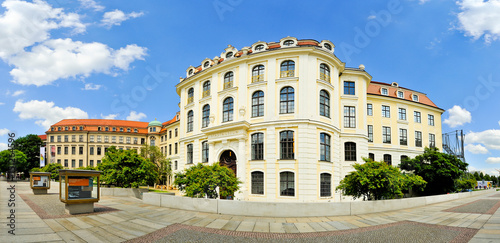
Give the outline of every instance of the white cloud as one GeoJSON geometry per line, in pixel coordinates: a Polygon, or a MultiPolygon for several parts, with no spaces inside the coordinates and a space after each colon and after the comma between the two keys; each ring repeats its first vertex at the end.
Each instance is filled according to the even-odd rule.
{"type": "Polygon", "coordinates": [[[126,120],[134,121],[138,121],[142,119],[147,117],[144,113],[140,112],[142,113],[138,113],[135,111],[131,111],[129,115],[126,118],[126,120]]]}
{"type": "Polygon", "coordinates": [[[102,119],[116,119],[116,117],[120,114],[112,114],[104,115],[102,114],[100,115],[102,119]]]}
{"type": "Polygon", "coordinates": [[[31,52],[23,52],[10,59],[10,63],[16,66],[10,73],[14,78],[14,82],[24,85],[33,85],[40,86],[50,84],[57,79],[75,77],[80,76],[87,77],[93,73],[103,73],[110,74],[117,69],[128,70],[130,63],[137,59],[143,60],[147,49],[134,44],[118,50],[114,50],[106,45],[98,42],[86,43],[66,39],[59,39],[49,40],[39,45],[32,48],[31,52]]]}
{"type": "Polygon", "coordinates": [[[8,149],[8,145],[5,143],[0,143],[0,151],[7,150],[8,149]]]}
{"type": "Polygon", "coordinates": [[[5,105],[5,103],[4,102],[0,102],[0,105],[5,105]]]}
{"type": "Polygon", "coordinates": [[[1,129],[0,130],[0,136],[2,136],[8,134],[10,132],[9,129],[5,128],[1,129]]]}
{"type": "Polygon", "coordinates": [[[85,90],[99,90],[102,86],[103,85],[91,84],[93,83],[89,83],[84,85],[86,86],[82,89],[85,90]]]}
{"type": "Polygon", "coordinates": [[[475,145],[471,144],[467,144],[465,147],[466,150],[474,154],[487,154],[488,152],[488,151],[485,147],[480,144],[475,145]]]}
{"type": "Polygon", "coordinates": [[[471,122],[471,113],[464,108],[462,108],[456,105],[451,108],[452,109],[447,110],[448,114],[449,114],[449,118],[444,120],[443,123],[447,124],[452,128],[471,122]]]}
{"type": "Polygon", "coordinates": [[[6,0],[1,5],[7,10],[0,17],[0,58],[6,59],[15,54],[23,51],[27,47],[31,46],[36,43],[49,39],[50,36],[49,31],[63,27],[73,28],[73,33],[81,33],[85,31],[86,27],[79,19],[79,15],[75,13],[65,14],[61,8],[54,8],[45,2],[40,0],[35,0],[32,2],[28,2],[16,0],[6,0]]]}
{"type": "Polygon", "coordinates": [[[498,123],[500,127],[500,120],[498,123]]]}
{"type": "Polygon", "coordinates": [[[12,95],[14,97],[21,95],[25,93],[25,90],[17,90],[19,91],[15,91],[12,95]]]}
{"type": "Polygon", "coordinates": [[[370,15],[370,17],[369,15],[367,19],[369,20],[376,19],[376,15],[370,15]]]}
{"type": "Polygon", "coordinates": [[[52,125],[57,122],[64,119],[88,119],[88,114],[84,111],[78,108],[72,107],[67,107],[63,108],[55,106],[54,102],[49,102],[45,101],[33,100],[26,102],[21,101],[23,100],[18,100],[15,104],[13,111],[19,113],[19,118],[23,120],[32,119],[36,119],[35,123],[43,128],[48,129],[52,125]]]}
{"type": "Polygon", "coordinates": [[[102,20],[102,24],[105,26],[110,27],[114,25],[119,25],[124,21],[131,18],[136,18],[141,16],[145,13],[141,12],[133,12],[126,14],[123,12],[119,10],[113,10],[115,11],[105,12],[102,20]]]}
{"type": "Polygon", "coordinates": [[[89,9],[92,9],[96,11],[102,11],[106,8],[104,6],[100,5],[93,0],[79,0],[80,3],[82,7],[89,9]]]}
{"type": "Polygon", "coordinates": [[[419,0],[419,3],[422,4],[423,4],[429,1],[430,0],[419,0]]]}
{"type": "Polygon", "coordinates": [[[486,159],[486,163],[491,164],[500,164],[500,157],[489,157],[486,159]]]}
{"type": "Polygon", "coordinates": [[[500,37],[500,0],[491,0],[487,1],[479,0],[463,0],[456,3],[460,6],[461,12],[457,16],[460,24],[459,29],[463,30],[467,36],[472,36],[476,40],[484,36],[485,42],[489,43],[496,40],[500,37]]]}
{"type": "Polygon", "coordinates": [[[478,143],[482,144],[487,148],[489,149],[500,150],[500,130],[492,129],[488,130],[487,130],[480,132],[470,132],[466,134],[465,142],[468,144],[474,143],[478,143]]]}

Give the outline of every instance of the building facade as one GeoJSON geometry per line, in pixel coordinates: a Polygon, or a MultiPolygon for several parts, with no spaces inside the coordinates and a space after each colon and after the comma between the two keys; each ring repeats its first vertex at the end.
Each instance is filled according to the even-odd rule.
{"type": "Polygon", "coordinates": [[[362,163],[364,157],[398,165],[403,157],[413,157],[422,153],[425,146],[436,146],[441,149],[441,110],[423,93],[402,87],[395,83],[374,82],[361,64],[359,68],[349,68],[334,55],[334,45],[329,41],[299,40],[290,36],[273,43],[259,42],[239,50],[230,45],[218,57],[203,60],[200,66],[188,68],[184,79],[176,86],[180,99],[180,171],[196,163],[209,163],[220,162],[232,169],[243,183],[239,192],[235,195],[236,199],[258,201],[340,201],[341,195],[334,190],[341,179],[352,170],[353,163],[362,163]]]}
{"type": "Polygon", "coordinates": [[[399,86],[397,82],[387,83],[373,81],[362,64],[357,68],[349,68],[334,55],[334,44],[329,41],[299,40],[293,37],[286,37],[277,42],[257,42],[240,50],[230,45],[217,57],[203,60],[198,67],[190,66],[186,71],[186,78],[181,78],[176,87],[180,100],[178,114],[168,122],[142,122],[107,120],[64,120],[53,125],[47,133],[48,160],[52,163],[60,163],[67,168],[98,165],[107,147],[114,145],[120,149],[138,149],[145,143],[157,146],[171,160],[174,174],[198,163],[212,164],[218,162],[230,168],[243,183],[234,198],[238,200],[265,201],[340,201],[342,197],[335,189],[343,177],[353,170],[353,163],[363,163],[363,158],[370,158],[397,166],[404,157],[413,157],[423,152],[425,147],[438,147],[441,151],[441,114],[445,111],[438,107],[423,93],[399,86]]]}

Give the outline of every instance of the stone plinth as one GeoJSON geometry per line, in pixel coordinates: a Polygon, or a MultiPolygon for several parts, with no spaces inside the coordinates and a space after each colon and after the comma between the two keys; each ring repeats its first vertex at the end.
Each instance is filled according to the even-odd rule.
{"type": "Polygon", "coordinates": [[[47,189],[31,189],[33,190],[33,194],[36,195],[48,194],[47,193],[47,189]]]}
{"type": "Polygon", "coordinates": [[[75,214],[90,213],[94,212],[94,203],[92,202],[90,203],[85,203],[71,204],[67,204],[65,205],[65,209],[66,213],[71,214],[75,214]]]}

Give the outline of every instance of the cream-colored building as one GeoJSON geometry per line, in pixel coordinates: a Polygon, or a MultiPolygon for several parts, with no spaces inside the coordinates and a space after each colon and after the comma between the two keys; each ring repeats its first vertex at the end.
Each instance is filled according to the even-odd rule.
{"type": "Polygon", "coordinates": [[[180,99],[179,171],[200,162],[210,164],[218,161],[232,169],[243,183],[235,198],[239,200],[266,201],[339,201],[342,196],[334,190],[341,179],[353,169],[352,164],[363,162],[363,157],[370,157],[397,165],[404,156],[412,157],[423,152],[425,146],[435,146],[441,148],[441,116],[443,112],[422,93],[401,87],[396,83],[387,84],[373,81],[362,65],[357,68],[349,68],[334,55],[334,44],[329,41],[301,40],[288,36],[277,42],[257,42],[240,50],[230,45],[218,57],[203,60],[200,66],[188,68],[184,79],[176,86],[180,99]]]}
{"type": "Polygon", "coordinates": [[[50,163],[58,163],[69,169],[75,169],[81,167],[92,166],[96,166],[101,163],[107,148],[114,146],[120,150],[133,149],[139,152],[143,144],[154,145],[159,147],[161,151],[167,158],[171,160],[173,169],[178,166],[179,152],[178,154],[179,124],[178,114],[172,120],[162,123],[156,120],[149,123],[145,122],[117,120],[97,119],[65,119],[55,124],[46,132],[47,136],[46,145],[47,161],[50,163]]]}

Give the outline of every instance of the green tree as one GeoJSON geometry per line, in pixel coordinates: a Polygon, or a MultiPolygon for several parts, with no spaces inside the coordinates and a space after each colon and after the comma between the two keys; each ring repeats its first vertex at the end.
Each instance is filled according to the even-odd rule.
{"type": "Polygon", "coordinates": [[[484,172],[480,172],[479,176],[481,181],[482,180],[485,178],[485,177],[483,173],[484,172]]]}
{"type": "Polygon", "coordinates": [[[131,187],[136,188],[142,185],[152,185],[157,180],[158,176],[155,165],[150,161],[142,157],[134,150],[118,150],[113,146],[108,148],[107,152],[102,160],[102,163],[98,165],[98,169],[102,171],[101,180],[107,183],[117,185],[115,186],[128,188],[131,187]]]}
{"type": "Polygon", "coordinates": [[[487,181],[491,181],[491,179],[490,175],[486,174],[484,176],[484,180],[487,181]]]}
{"type": "Polygon", "coordinates": [[[473,175],[474,177],[477,181],[481,180],[479,173],[476,171],[476,173],[475,171],[473,175]]]}
{"type": "Polygon", "coordinates": [[[468,164],[462,161],[455,156],[439,152],[436,148],[425,148],[424,153],[415,157],[415,158],[404,161],[400,164],[400,168],[409,171],[413,171],[413,173],[420,176],[428,183],[424,190],[424,195],[433,195],[446,193],[455,191],[455,180],[461,177],[467,169],[468,164]]]}
{"type": "Polygon", "coordinates": [[[183,172],[176,173],[174,184],[189,197],[204,198],[205,196],[209,198],[218,198],[217,188],[219,188],[220,196],[225,197],[232,196],[239,188],[240,180],[234,175],[233,171],[224,166],[220,166],[218,162],[211,165],[204,165],[200,163],[188,168],[183,172]]]}
{"type": "Polygon", "coordinates": [[[44,172],[50,172],[51,174],[51,179],[56,180],[54,181],[59,181],[59,170],[64,168],[61,164],[57,163],[50,163],[43,167],[42,170],[44,172]]]}
{"type": "Polygon", "coordinates": [[[472,176],[468,177],[463,177],[456,180],[455,183],[458,192],[459,191],[463,191],[469,189],[474,189],[477,184],[477,183],[476,179],[472,176]]]}
{"type": "Polygon", "coordinates": [[[402,193],[411,189],[418,190],[422,190],[426,183],[420,176],[409,174],[402,174],[398,168],[388,165],[384,162],[377,162],[366,158],[364,164],[354,164],[355,171],[349,173],[340,183],[336,190],[341,190],[344,195],[353,196],[354,199],[361,198],[364,200],[370,200],[391,199],[401,197],[405,194],[402,193]]]}
{"type": "Polygon", "coordinates": [[[145,144],[141,147],[141,151],[140,155],[144,158],[150,160],[156,167],[158,174],[158,179],[157,183],[162,185],[166,185],[170,182],[172,175],[171,162],[163,155],[158,147],[145,144]]]}
{"type": "Polygon", "coordinates": [[[89,165],[89,166],[76,168],[79,170],[97,170],[97,167],[95,167],[89,165]]]}
{"type": "Polygon", "coordinates": [[[23,137],[18,138],[12,142],[12,146],[16,149],[24,153],[27,159],[27,163],[22,167],[18,167],[18,172],[24,172],[26,176],[30,170],[35,167],[39,167],[40,163],[39,158],[40,160],[40,146],[43,144],[41,139],[38,135],[30,134],[23,137]]]}
{"type": "MultiPolygon", "coordinates": [[[[28,164],[26,155],[22,152],[18,150],[14,150],[14,155],[12,155],[12,151],[10,150],[4,150],[0,152],[0,172],[7,172],[9,169],[11,165],[13,160],[16,160],[14,161],[16,168],[16,170],[21,172],[22,171],[24,172],[25,168],[28,167],[28,164]]],[[[27,171],[25,175],[29,175],[27,173],[27,171]]]]}

